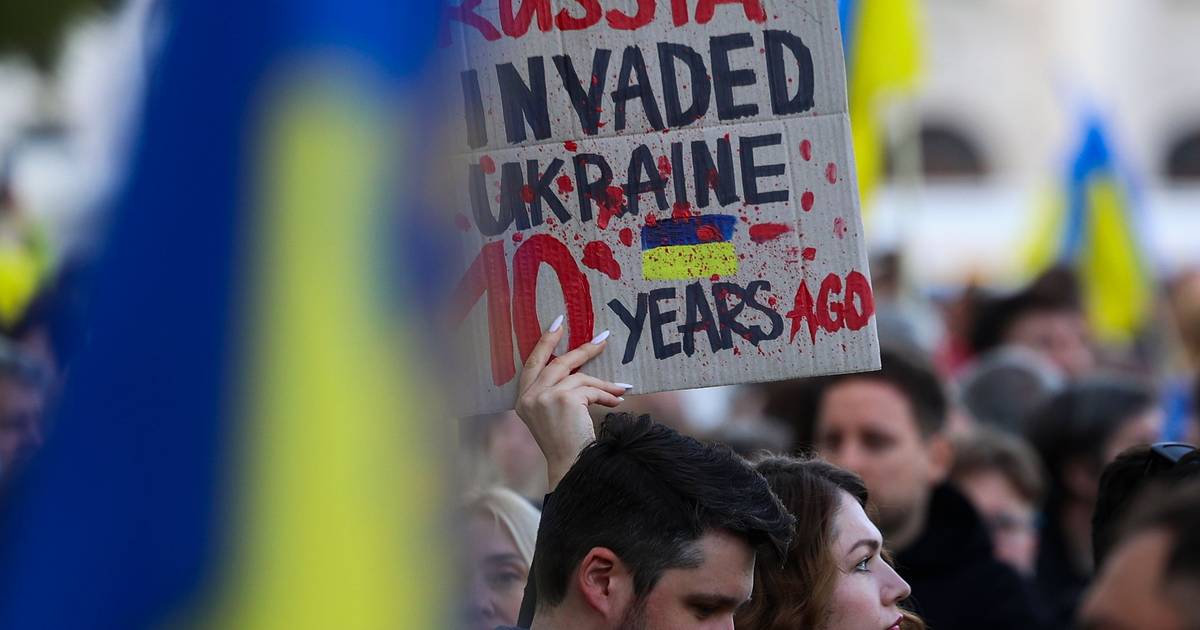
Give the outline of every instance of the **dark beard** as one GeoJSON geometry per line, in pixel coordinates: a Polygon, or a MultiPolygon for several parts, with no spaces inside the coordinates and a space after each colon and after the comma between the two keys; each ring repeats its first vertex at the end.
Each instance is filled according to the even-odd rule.
{"type": "Polygon", "coordinates": [[[618,628],[621,630],[647,630],[646,615],[646,597],[640,597],[635,602],[631,608],[627,611],[618,628]]]}

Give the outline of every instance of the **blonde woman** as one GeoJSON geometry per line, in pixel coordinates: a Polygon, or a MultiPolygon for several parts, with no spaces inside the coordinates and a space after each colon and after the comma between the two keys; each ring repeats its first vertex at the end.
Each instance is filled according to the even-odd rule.
{"type": "Polygon", "coordinates": [[[464,505],[468,540],[467,552],[470,592],[466,607],[467,628],[474,630],[493,630],[499,626],[512,626],[516,623],[533,555],[540,514],[530,503],[513,491],[500,487],[493,487],[470,495],[464,505]]]}

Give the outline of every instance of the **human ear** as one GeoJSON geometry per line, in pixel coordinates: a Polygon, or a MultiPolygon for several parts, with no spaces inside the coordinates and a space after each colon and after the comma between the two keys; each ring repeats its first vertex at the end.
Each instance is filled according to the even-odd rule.
{"type": "Polygon", "coordinates": [[[929,464],[929,480],[934,484],[942,482],[946,479],[953,464],[954,454],[953,442],[945,435],[939,431],[926,439],[926,451],[929,464]]]}
{"type": "Polygon", "coordinates": [[[606,619],[616,621],[622,618],[629,604],[633,600],[632,577],[624,564],[612,550],[602,547],[595,547],[588,552],[580,563],[576,576],[577,585],[583,600],[591,608],[606,619]]]}

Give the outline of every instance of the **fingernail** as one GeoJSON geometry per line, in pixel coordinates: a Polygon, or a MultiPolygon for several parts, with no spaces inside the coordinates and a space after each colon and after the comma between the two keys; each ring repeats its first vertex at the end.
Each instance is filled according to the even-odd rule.
{"type": "Polygon", "coordinates": [[[622,397],[618,397],[617,400],[623,402],[626,400],[622,397]]]}
{"type": "Polygon", "coordinates": [[[547,332],[556,332],[560,328],[562,324],[564,319],[564,315],[559,315],[553,322],[549,328],[547,332]]]}
{"type": "Polygon", "coordinates": [[[598,345],[605,341],[610,335],[610,330],[605,330],[590,341],[594,345],[598,345]]]}
{"type": "Polygon", "coordinates": [[[621,383],[613,383],[616,385],[625,389],[625,390],[629,390],[635,387],[631,384],[621,383]]]}

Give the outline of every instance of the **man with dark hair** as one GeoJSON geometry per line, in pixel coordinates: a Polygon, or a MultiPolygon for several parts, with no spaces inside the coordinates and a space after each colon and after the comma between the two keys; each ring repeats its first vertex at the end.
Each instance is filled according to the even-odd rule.
{"type": "Polygon", "coordinates": [[[782,561],[795,523],[761,476],[727,447],[703,444],[643,417],[611,414],[593,442],[588,404],[616,405],[631,386],[603,381],[575,371],[603,349],[605,335],[546,364],[563,331],[553,325],[532,353],[521,376],[517,409],[546,455],[552,492],[547,499],[538,532],[532,571],[536,601],[532,630],[663,630],[731,627],[734,610],[750,599],[757,549],[769,550],[771,562],[782,561]]]}
{"type": "Polygon", "coordinates": [[[933,628],[1027,628],[1039,626],[1032,603],[1018,575],[993,557],[989,536],[978,514],[961,494],[945,482],[953,457],[953,448],[944,433],[947,404],[940,383],[930,369],[897,353],[884,351],[881,371],[821,378],[815,391],[815,444],[819,453],[831,462],[860,474],[867,485],[885,542],[896,551],[896,567],[912,588],[912,604],[933,628]]]}
{"type": "Polygon", "coordinates": [[[1116,540],[1115,546],[1081,607],[1081,627],[1087,630],[1118,630],[1130,628],[1153,628],[1157,630],[1194,630],[1200,627],[1200,608],[1195,603],[1200,600],[1200,482],[1191,481],[1168,492],[1146,497],[1130,513],[1131,517],[1116,540]]]}
{"type": "Polygon", "coordinates": [[[707,446],[643,417],[613,414],[606,420],[596,441],[585,449],[558,485],[539,527],[534,575],[539,601],[533,628],[580,627],[581,620],[593,619],[599,627],[628,628],[654,627],[679,628],[694,620],[708,621],[730,614],[750,596],[756,548],[769,548],[782,559],[793,522],[760,477],[727,448],[707,446]]]}

